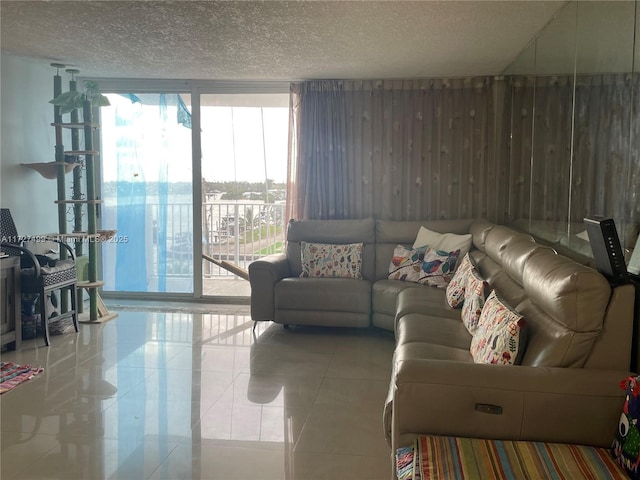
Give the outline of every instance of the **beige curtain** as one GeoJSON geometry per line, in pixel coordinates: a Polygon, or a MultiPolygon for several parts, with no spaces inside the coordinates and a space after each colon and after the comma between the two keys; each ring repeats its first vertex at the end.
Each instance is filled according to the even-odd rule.
{"type": "Polygon", "coordinates": [[[504,212],[507,170],[496,154],[496,121],[493,78],[484,77],[460,79],[353,81],[315,81],[292,84],[288,198],[288,218],[327,219],[372,217],[397,220],[484,217],[497,221],[504,212]]]}
{"type": "Polygon", "coordinates": [[[348,180],[345,147],[345,101],[341,82],[317,81],[291,85],[290,141],[288,193],[289,205],[288,212],[289,218],[308,219],[320,219],[351,218],[343,212],[347,207],[345,197],[348,189],[343,183],[348,180]]]}

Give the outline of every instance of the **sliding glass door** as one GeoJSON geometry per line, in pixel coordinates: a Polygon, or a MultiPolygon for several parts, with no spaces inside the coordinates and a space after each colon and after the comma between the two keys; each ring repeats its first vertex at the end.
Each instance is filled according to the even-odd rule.
{"type": "MultiPolygon", "coordinates": [[[[245,274],[250,263],[260,257],[283,250],[286,221],[284,213],[285,203],[288,136],[288,93],[253,93],[245,86],[244,93],[233,93],[234,87],[225,87],[225,93],[211,93],[204,88],[186,88],[187,93],[116,93],[105,92],[112,106],[101,108],[102,201],[100,219],[102,228],[117,230],[117,234],[102,247],[104,292],[166,294],[187,296],[246,297],[250,295],[250,287],[245,274]]],[[[118,86],[111,91],[123,92],[126,87],[118,86]]]]}
{"type": "Polygon", "coordinates": [[[252,261],[263,256],[283,250],[285,225],[284,208],[285,203],[288,130],[288,94],[202,94],[201,99],[202,147],[202,170],[203,296],[248,296],[250,292],[249,284],[238,272],[237,268],[245,271],[252,261]]]}
{"type": "Polygon", "coordinates": [[[192,293],[194,289],[193,276],[193,229],[190,95],[172,94],[107,94],[112,106],[101,108],[102,138],[102,226],[117,229],[117,235],[103,246],[103,275],[106,291],[192,293]]]}

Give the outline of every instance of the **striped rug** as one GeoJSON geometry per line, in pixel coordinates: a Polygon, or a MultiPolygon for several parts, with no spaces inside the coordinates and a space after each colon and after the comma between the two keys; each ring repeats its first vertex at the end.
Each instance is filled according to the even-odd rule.
{"type": "Polygon", "coordinates": [[[399,480],[419,480],[514,479],[564,479],[587,480],[628,479],[627,475],[614,460],[609,449],[575,445],[537,442],[505,441],[433,436],[423,436],[416,439],[413,449],[402,449],[397,452],[398,476],[399,480]],[[412,468],[408,468],[408,455],[412,457],[412,468]]]}
{"type": "Polygon", "coordinates": [[[0,362],[0,394],[3,394],[20,384],[32,378],[44,370],[42,367],[35,368],[29,365],[19,365],[12,362],[0,362]]]}

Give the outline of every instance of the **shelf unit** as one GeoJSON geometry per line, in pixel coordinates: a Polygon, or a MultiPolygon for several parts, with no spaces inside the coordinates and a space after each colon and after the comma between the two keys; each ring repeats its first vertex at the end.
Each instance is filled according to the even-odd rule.
{"type": "MultiPolygon", "coordinates": [[[[57,191],[58,220],[59,233],[55,235],[59,238],[74,242],[76,258],[80,258],[85,254],[84,250],[87,245],[88,267],[88,279],[77,283],[79,321],[85,323],[100,323],[114,318],[118,314],[110,313],[100,298],[98,289],[105,284],[98,279],[98,249],[100,248],[101,232],[97,227],[97,207],[102,201],[97,198],[95,186],[96,179],[95,158],[101,153],[93,148],[93,133],[100,128],[99,124],[93,122],[91,102],[84,100],[81,119],[78,109],[71,111],[69,121],[64,121],[59,107],[54,106],[54,121],[52,125],[55,131],[55,155],[57,191]],[[64,160],[75,159],[75,164],[82,165],[84,159],[84,168],[73,168],[73,175],[71,183],[71,198],[67,198],[67,189],[65,175],[65,166],[70,164],[64,160]],[[63,129],[70,130],[71,146],[70,150],[65,150],[63,143],[63,129]],[[67,232],[67,209],[73,212],[73,232],[67,232]],[[89,313],[83,313],[83,291],[87,292],[89,299],[89,313]],[[79,134],[83,131],[82,142],[79,134]],[[86,216],[86,226],[82,220],[86,216]],[[84,169],[84,180],[82,175],[84,169]]],[[[62,80],[58,70],[65,65],[52,64],[57,70],[54,79],[54,98],[62,93],[62,80]]],[[[77,82],[75,76],[79,70],[67,69],[71,76],[69,83],[69,91],[77,91],[77,82]]],[[[63,310],[65,305],[61,302],[63,310]]]]}

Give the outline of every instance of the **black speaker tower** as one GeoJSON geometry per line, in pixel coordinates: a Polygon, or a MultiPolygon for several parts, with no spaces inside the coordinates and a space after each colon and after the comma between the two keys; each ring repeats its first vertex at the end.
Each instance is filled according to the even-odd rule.
{"type": "Polygon", "coordinates": [[[613,283],[619,283],[628,280],[628,274],[622,250],[614,220],[610,218],[595,216],[583,218],[594,258],[596,269],[606,277],[613,283]]]}

